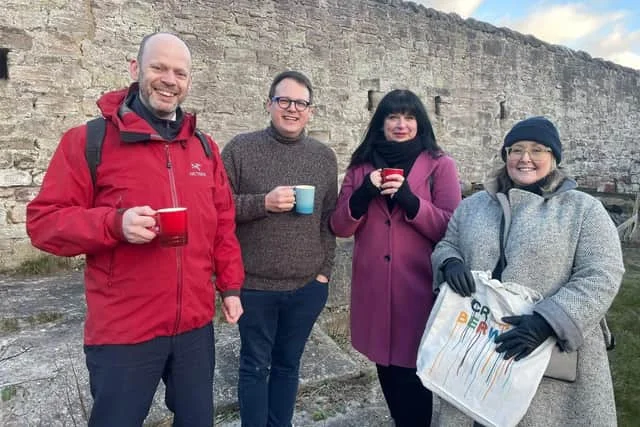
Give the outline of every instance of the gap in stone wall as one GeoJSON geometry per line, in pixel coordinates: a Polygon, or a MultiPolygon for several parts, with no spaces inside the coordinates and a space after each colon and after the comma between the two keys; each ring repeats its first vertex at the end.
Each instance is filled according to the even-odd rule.
{"type": "Polygon", "coordinates": [[[367,107],[368,111],[373,112],[374,112],[383,96],[384,96],[384,93],[378,90],[368,90],[367,95],[368,100],[367,107]]]}
{"type": "Polygon", "coordinates": [[[8,55],[9,49],[4,48],[0,48],[0,80],[7,80],[9,79],[8,60],[8,55]]]}
{"type": "Polygon", "coordinates": [[[505,102],[504,100],[499,102],[499,118],[502,120],[506,118],[506,105],[505,107],[506,100],[505,102]]]}

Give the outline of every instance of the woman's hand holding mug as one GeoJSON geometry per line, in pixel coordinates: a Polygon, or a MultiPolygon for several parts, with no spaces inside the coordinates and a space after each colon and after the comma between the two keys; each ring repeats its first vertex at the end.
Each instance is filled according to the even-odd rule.
{"type": "Polygon", "coordinates": [[[395,194],[402,185],[405,179],[403,169],[397,168],[383,168],[381,171],[381,176],[382,180],[381,187],[382,191],[381,192],[382,195],[389,195],[391,198],[395,194]]]}

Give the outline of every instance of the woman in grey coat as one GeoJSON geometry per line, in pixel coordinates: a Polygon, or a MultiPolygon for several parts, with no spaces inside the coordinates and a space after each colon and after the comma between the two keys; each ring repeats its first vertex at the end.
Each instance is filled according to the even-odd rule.
{"type": "MultiPolygon", "coordinates": [[[[590,195],[576,190],[576,183],[557,168],[562,156],[562,145],[554,124],[542,117],[532,117],[516,124],[506,136],[501,153],[506,163],[485,186],[484,190],[462,201],[449,223],[445,237],[435,248],[432,259],[436,285],[446,281],[454,291],[467,297],[475,291],[475,284],[469,270],[492,271],[494,278],[527,286],[541,293],[545,298],[536,305],[533,314],[503,318],[514,327],[496,338],[496,350],[508,358],[521,359],[529,354],[549,337],[554,337],[565,357],[577,357],[576,379],[572,383],[544,376],[526,414],[519,426],[613,426],[617,424],[613,389],[607,353],[610,336],[604,317],[618,291],[624,270],[620,243],[615,226],[601,203],[590,195]],[[501,257],[501,236],[504,250],[501,257]]],[[[439,419],[442,426],[471,426],[473,421],[446,402],[442,402],[439,419]]]]}

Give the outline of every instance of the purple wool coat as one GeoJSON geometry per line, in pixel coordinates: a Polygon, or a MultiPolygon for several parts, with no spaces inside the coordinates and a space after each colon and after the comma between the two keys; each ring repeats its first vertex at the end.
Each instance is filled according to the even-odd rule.
{"type": "Polygon", "coordinates": [[[353,192],[359,188],[374,168],[369,164],[359,165],[348,169],[341,188],[336,208],[330,220],[331,227],[338,237],[354,237],[351,297],[351,337],[353,347],[374,362],[384,366],[392,365],[415,369],[418,348],[434,299],[432,283],[431,254],[434,246],[444,236],[450,217],[462,198],[455,162],[452,158],[444,155],[436,159],[423,152],[416,160],[407,178],[411,190],[420,200],[419,210],[415,218],[408,220],[403,209],[396,204],[390,213],[385,196],[379,196],[372,200],[366,213],[359,219],[353,219],[349,206],[349,200],[353,192]]]}

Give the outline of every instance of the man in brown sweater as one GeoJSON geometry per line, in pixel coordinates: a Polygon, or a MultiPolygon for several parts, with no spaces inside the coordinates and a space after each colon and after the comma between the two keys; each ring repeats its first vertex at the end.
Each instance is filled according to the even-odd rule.
{"type": "Polygon", "coordinates": [[[286,71],[275,77],[271,85],[266,106],[271,116],[271,125],[265,129],[236,136],[223,149],[222,156],[231,184],[236,206],[237,233],[243,254],[246,276],[241,295],[244,313],[239,322],[241,343],[238,394],[243,427],[290,426],[297,394],[300,359],[311,330],[327,299],[329,279],[334,260],[335,238],[329,230],[328,220],[337,200],[337,163],[335,153],[324,144],[306,135],[305,127],[312,113],[313,91],[309,79],[299,72],[286,71]],[[315,185],[313,214],[300,214],[295,211],[295,185],[315,185]]]}

